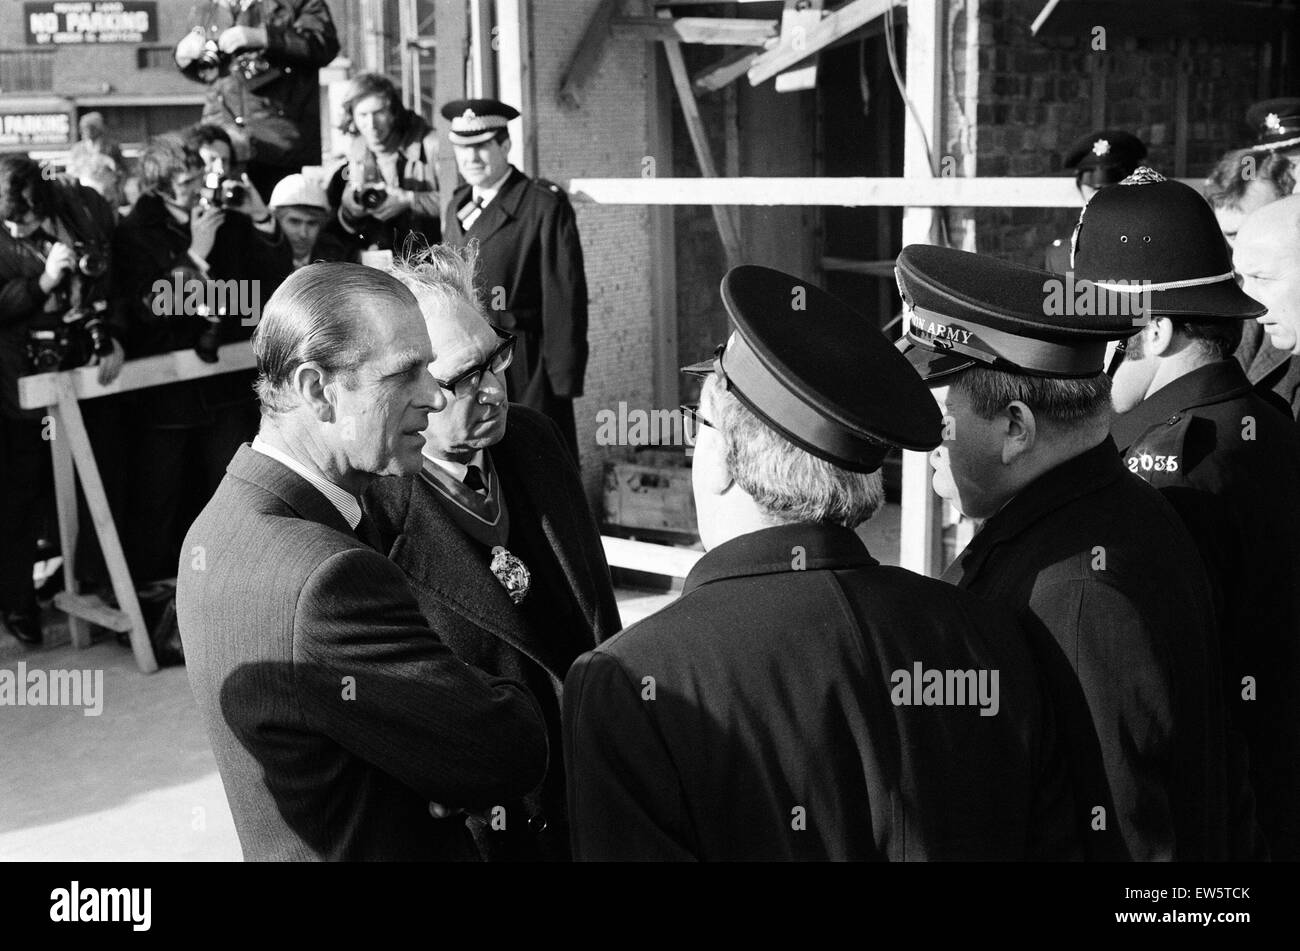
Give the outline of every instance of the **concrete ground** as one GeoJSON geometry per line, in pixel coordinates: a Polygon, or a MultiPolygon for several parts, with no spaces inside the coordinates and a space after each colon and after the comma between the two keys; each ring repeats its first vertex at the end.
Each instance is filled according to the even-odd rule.
{"type": "MultiPolygon", "coordinates": [[[[103,707],[100,716],[87,716],[81,707],[0,706],[0,861],[239,861],[241,854],[224,792],[182,667],[166,668],[152,675],[139,674],[129,649],[107,639],[82,652],[71,647],[56,612],[51,617],[50,645],[35,651],[0,633],[0,669],[15,671],[20,661],[28,668],[103,671],[103,707]]],[[[897,561],[898,506],[887,506],[863,533],[874,555],[883,562],[897,561]]],[[[632,623],[670,602],[677,594],[622,590],[618,599],[625,624],[632,623]]]]}

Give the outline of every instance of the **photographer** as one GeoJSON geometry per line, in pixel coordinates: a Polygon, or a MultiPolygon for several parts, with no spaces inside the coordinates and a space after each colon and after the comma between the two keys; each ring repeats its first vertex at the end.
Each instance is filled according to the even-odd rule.
{"type": "MultiPolygon", "coordinates": [[[[114,282],[111,253],[114,210],[93,189],[47,176],[43,168],[24,154],[0,156],[0,298],[0,611],[9,630],[24,643],[40,643],[42,627],[31,574],[37,543],[51,497],[52,477],[49,439],[59,437],[44,423],[45,409],[21,410],[18,401],[18,378],[29,373],[58,371],[97,362],[100,383],[113,382],[123,365],[124,313],[114,282]]],[[[111,504],[116,501],[120,465],[113,464],[118,408],[115,398],[105,397],[85,402],[83,412],[111,504]]]]}
{"type": "Polygon", "coordinates": [[[193,11],[194,28],[176,45],[176,64],[186,76],[209,86],[202,120],[222,125],[232,137],[242,158],[249,160],[248,174],[260,192],[266,195],[280,178],[320,159],[319,87],[318,70],[331,62],[340,49],[330,12],[324,0],[199,0],[193,11]]]}
{"type": "Polygon", "coordinates": [[[371,72],[354,78],[343,104],[341,129],[349,138],[347,150],[348,163],[336,172],[329,187],[330,204],[339,207],[338,221],[344,236],[360,247],[378,250],[400,250],[409,234],[416,233],[429,245],[441,242],[439,199],[436,170],[437,134],[421,116],[403,107],[400,93],[389,78],[371,72]]]}
{"type": "MultiPolygon", "coordinates": [[[[291,271],[291,252],[255,187],[244,177],[236,181],[222,176],[219,145],[206,169],[200,153],[174,134],[150,139],[140,161],[143,193],[118,230],[116,247],[123,289],[131,303],[130,319],[133,356],[192,349],[206,362],[218,362],[220,345],[252,337],[261,305],[291,271]]],[[[136,393],[140,426],[134,451],[141,464],[130,480],[128,549],[137,583],[175,576],[184,504],[206,501],[236,449],[256,432],[257,412],[252,387],[254,371],[246,370],[169,384],[136,393]],[[200,470],[192,475],[185,471],[186,458],[197,453],[200,470]]]]}

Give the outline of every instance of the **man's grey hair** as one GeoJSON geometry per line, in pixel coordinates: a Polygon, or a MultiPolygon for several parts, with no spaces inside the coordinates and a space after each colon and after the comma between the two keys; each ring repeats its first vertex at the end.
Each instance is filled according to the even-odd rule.
{"type": "Polygon", "coordinates": [[[821,459],[795,445],[764,422],[712,376],[704,383],[709,395],[708,417],[723,441],[727,470],[736,483],[753,498],[764,516],[774,524],[808,522],[837,524],[852,529],[869,519],[885,501],[882,474],[853,472],[821,459]]]}
{"type": "Polygon", "coordinates": [[[411,308],[417,305],[413,295],[397,280],[380,270],[353,263],[316,263],[297,270],[284,281],[267,302],[252,340],[259,374],[255,385],[264,415],[283,414],[299,404],[291,389],[296,369],[313,361],[330,371],[341,373],[345,387],[354,388],[356,370],[367,358],[373,343],[362,315],[384,301],[411,308]]]}
{"type": "Polygon", "coordinates": [[[444,244],[429,246],[407,253],[404,258],[395,261],[387,272],[403,284],[415,295],[426,318],[431,314],[451,313],[459,303],[467,304],[486,321],[475,286],[475,273],[478,256],[478,243],[472,240],[464,249],[444,244]]]}
{"type": "Polygon", "coordinates": [[[1104,372],[1090,377],[1075,379],[1036,376],[982,367],[974,367],[959,374],[950,387],[965,394],[973,411],[983,419],[991,419],[1013,401],[1025,402],[1036,416],[1060,427],[1069,427],[1096,419],[1099,415],[1110,411],[1111,380],[1104,372]]]}

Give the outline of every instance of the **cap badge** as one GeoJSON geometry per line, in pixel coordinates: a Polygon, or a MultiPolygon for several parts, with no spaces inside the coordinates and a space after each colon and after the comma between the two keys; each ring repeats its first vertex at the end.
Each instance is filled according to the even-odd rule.
{"type": "Polygon", "coordinates": [[[1147,166],[1140,166],[1131,174],[1125,178],[1119,183],[1122,185],[1137,185],[1158,183],[1168,181],[1164,176],[1147,166]]]}
{"type": "Polygon", "coordinates": [[[1279,133],[1283,131],[1283,127],[1280,119],[1277,113],[1270,113],[1265,117],[1264,124],[1265,128],[1270,132],[1279,133]]]}
{"type": "Polygon", "coordinates": [[[468,108],[464,112],[460,117],[463,120],[472,120],[477,118],[476,113],[472,109],[468,108]]]}
{"type": "Polygon", "coordinates": [[[1111,147],[1109,141],[1104,138],[1100,138],[1093,144],[1092,151],[1095,156],[1102,157],[1108,155],[1111,147]]]}

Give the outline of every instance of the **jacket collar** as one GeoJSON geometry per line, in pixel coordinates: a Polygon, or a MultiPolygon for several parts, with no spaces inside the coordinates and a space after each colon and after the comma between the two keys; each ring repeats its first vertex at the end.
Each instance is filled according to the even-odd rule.
{"type": "Polygon", "coordinates": [[[835,570],[878,565],[855,532],[841,526],[818,523],[799,523],[773,527],[737,536],[709,551],[695,564],[685,580],[683,595],[710,583],[734,578],[786,573],[804,570],[835,570]]]}
{"type": "Polygon", "coordinates": [[[1112,426],[1112,437],[1120,451],[1128,449],[1149,429],[1193,408],[1219,403],[1251,393],[1251,385],[1240,365],[1234,359],[1228,358],[1202,366],[1178,378],[1156,392],[1128,412],[1116,417],[1112,426]]]}
{"type": "Polygon", "coordinates": [[[1011,540],[1053,512],[1081,497],[1104,489],[1128,474],[1112,437],[1108,436],[1096,446],[1060,464],[1042,475],[1005,504],[1003,508],[987,520],[966,548],[944,575],[945,580],[972,576],[978,573],[989,552],[999,543],[1011,540]]]}
{"type": "Polygon", "coordinates": [[[355,538],[354,533],[338,510],[315,488],[305,479],[281,463],[253,449],[250,444],[244,443],[227,466],[228,474],[257,486],[280,499],[303,519],[322,524],[355,538]]]}
{"type": "MultiPolygon", "coordinates": [[[[517,168],[511,166],[494,199],[484,207],[471,229],[473,236],[481,242],[486,241],[495,232],[517,217],[519,207],[526,193],[529,181],[517,168]]],[[[464,195],[466,201],[472,193],[472,187],[467,185],[464,195]]],[[[457,208],[464,202],[458,200],[457,208]]]]}

